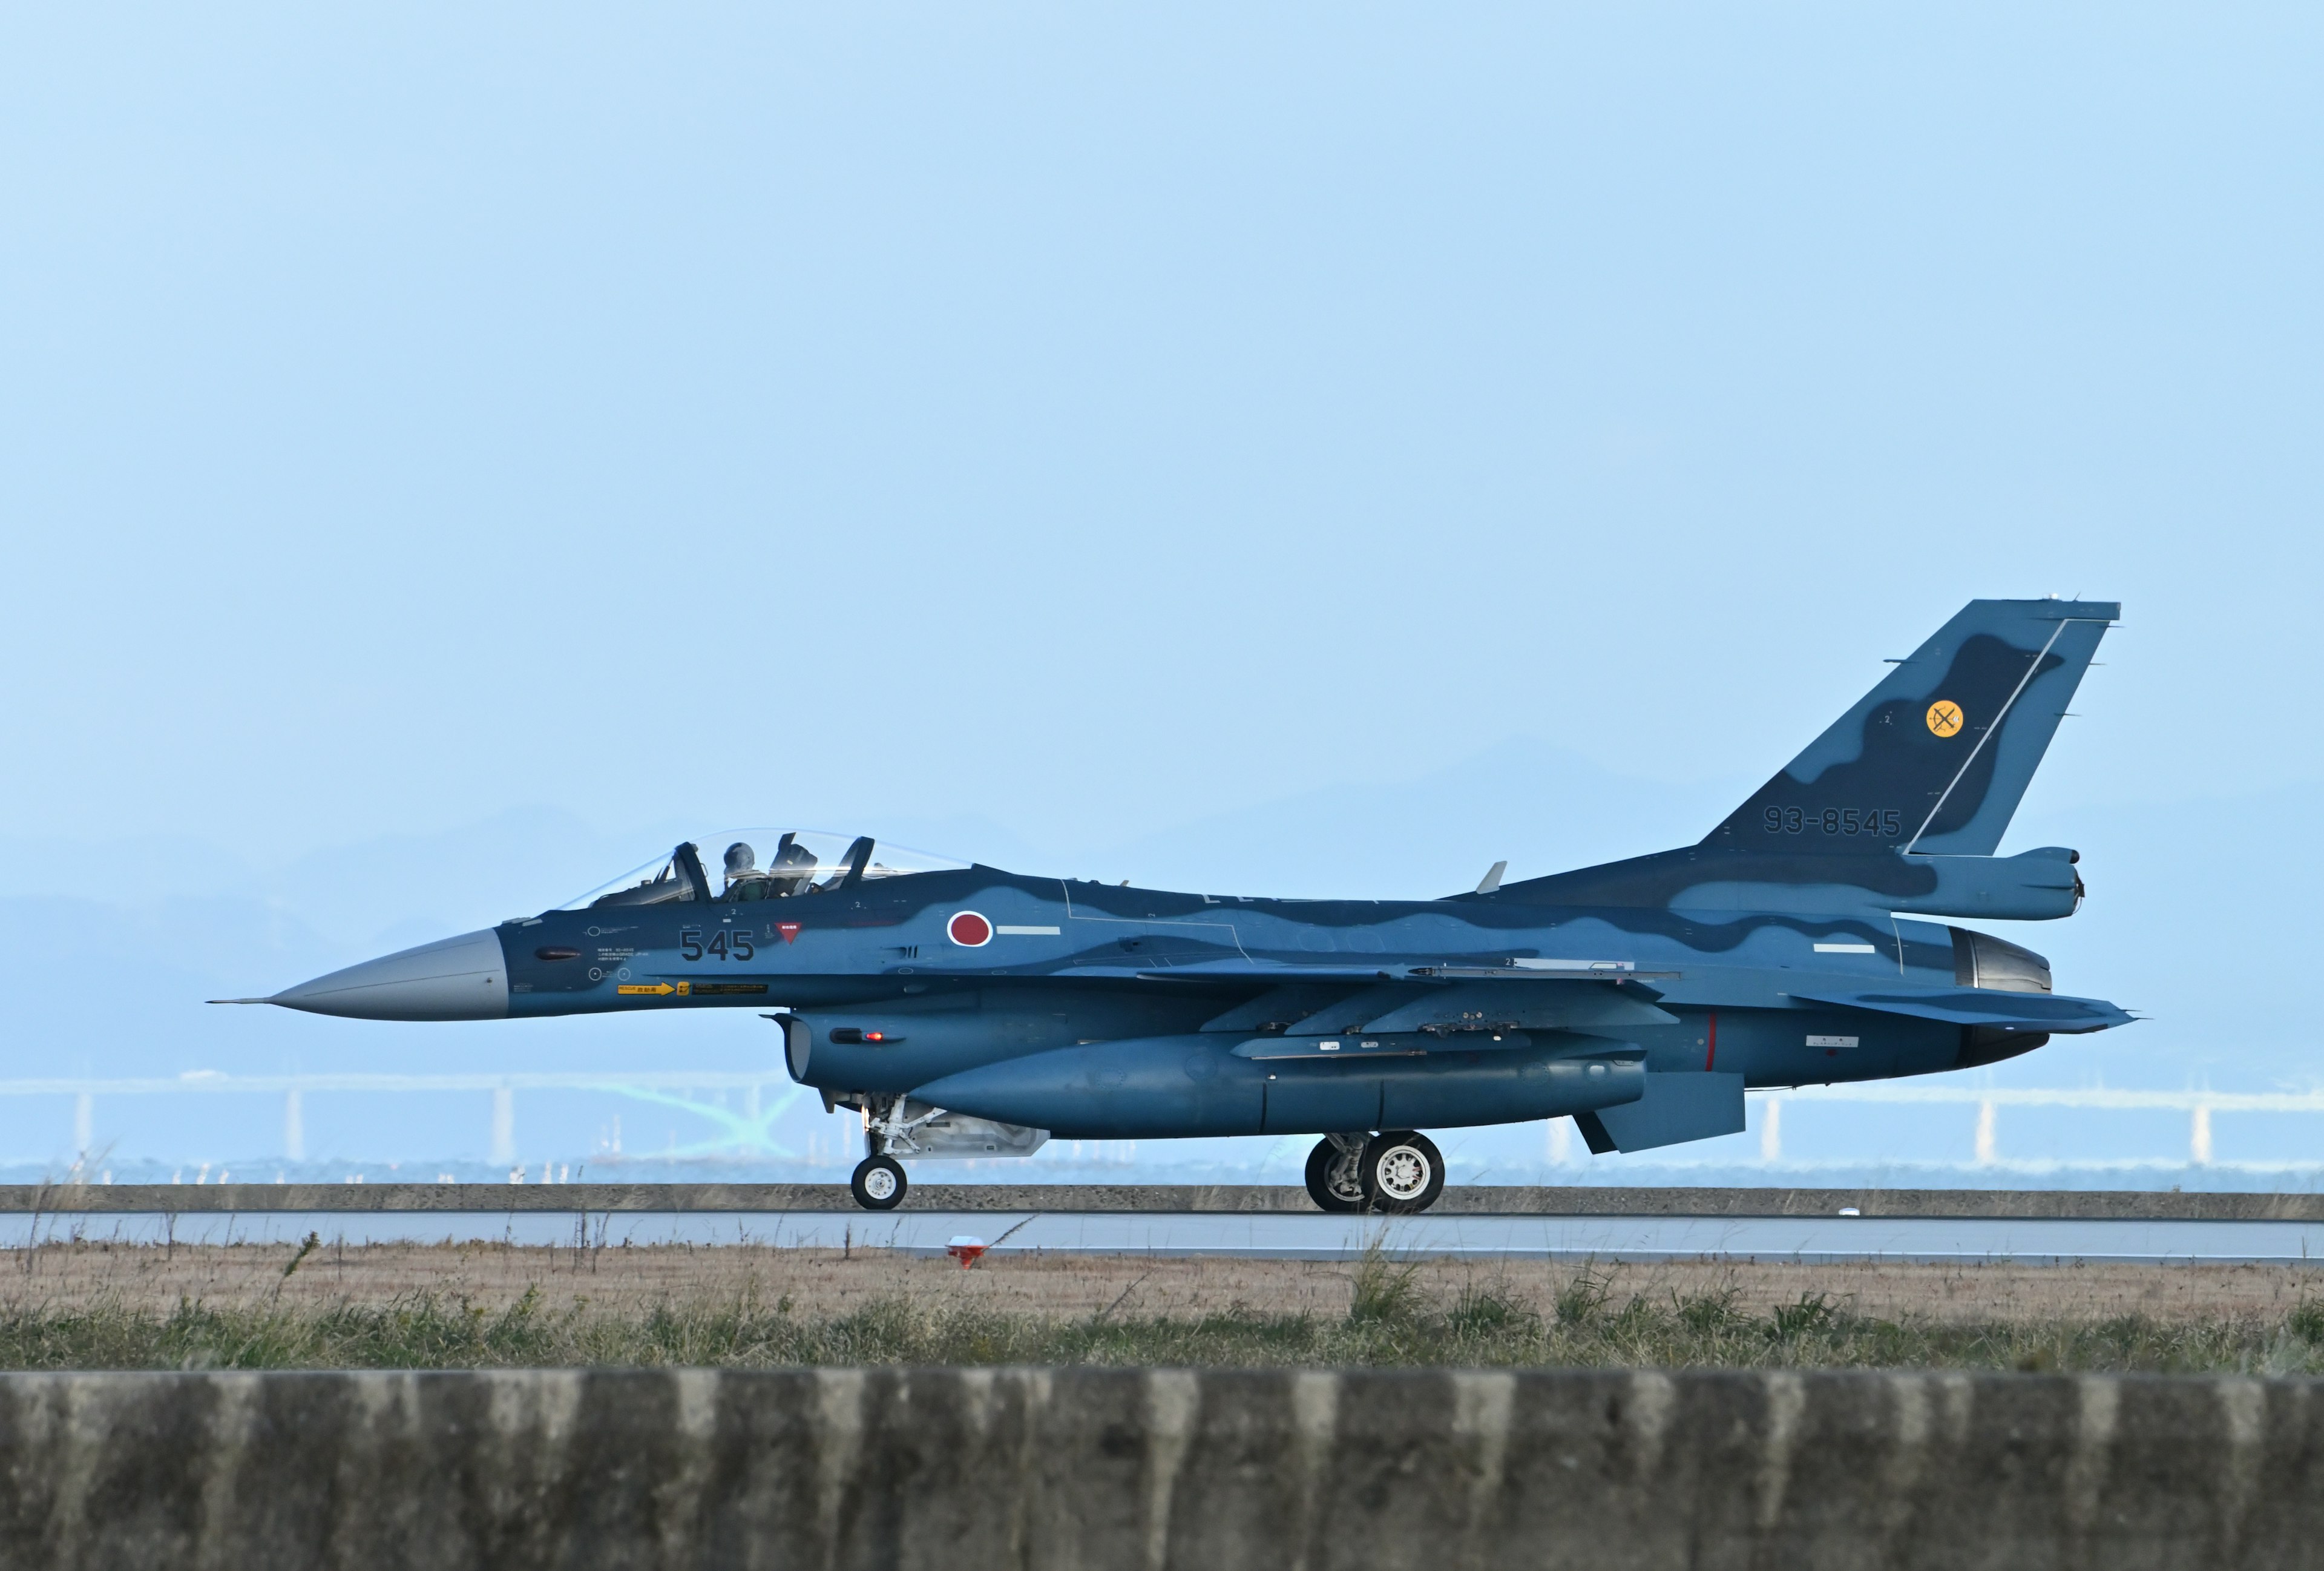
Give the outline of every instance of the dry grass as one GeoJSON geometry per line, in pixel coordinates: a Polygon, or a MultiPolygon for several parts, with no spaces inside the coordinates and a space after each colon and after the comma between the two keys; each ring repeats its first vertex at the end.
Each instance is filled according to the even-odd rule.
{"type": "Polygon", "coordinates": [[[458,1367],[577,1363],[767,1365],[832,1363],[1818,1366],[2200,1370],[2324,1373],[2324,1281],[2301,1268],[1666,1264],[1615,1266],[1395,1260],[1379,1254],[1342,1263],[1101,1256],[989,1257],[970,1271],[942,1257],[728,1246],[585,1250],[471,1245],[339,1247],[315,1240],[309,1248],[59,1244],[0,1256],[0,1367],[458,1367]]]}
{"type": "MultiPolygon", "coordinates": [[[[580,1298],[603,1309],[640,1310],[667,1300],[754,1293],[770,1301],[789,1298],[797,1314],[830,1317],[888,1298],[1066,1319],[1101,1310],[1174,1316],[1239,1309],[1259,1314],[1341,1315],[1349,1306],[1354,1263],[1083,1254],[991,1255],[966,1272],[949,1259],[883,1251],[672,1245],[585,1251],[488,1243],[340,1245],[320,1241],[286,1280],[295,1246],[155,1246],[89,1243],[0,1252],[0,1308],[70,1308],[103,1298],[160,1311],[188,1298],[215,1305],[383,1305],[425,1292],[499,1310],[531,1289],[539,1300],[561,1306],[580,1298]]],[[[1486,1279],[1519,1300],[1551,1303],[1582,1272],[1609,1280],[1616,1297],[1683,1298],[1731,1289],[1738,1308],[1756,1315],[1818,1293],[1867,1316],[1951,1323],[2142,1317],[2169,1323],[2283,1316],[2305,1298],[2324,1297],[2324,1271],[2295,1266],[1787,1264],[1689,1261],[1598,1268],[1571,1262],[1409,1261],[1419,1298],[1446,1302],[1486,1279]]]]}

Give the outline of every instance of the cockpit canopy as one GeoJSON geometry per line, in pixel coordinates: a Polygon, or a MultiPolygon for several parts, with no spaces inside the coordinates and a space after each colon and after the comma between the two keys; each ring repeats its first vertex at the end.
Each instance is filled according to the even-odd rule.
{"type": "Polygon", "coordinates": [[[556,909],[569,910],[680,901],[736,902],[795,898],[838,890],[868,881],[928,872],[964,869],[966,864],[874,841],[871,836],[850,837],[824,832],[747,828],[703,836],[556,909]]]}

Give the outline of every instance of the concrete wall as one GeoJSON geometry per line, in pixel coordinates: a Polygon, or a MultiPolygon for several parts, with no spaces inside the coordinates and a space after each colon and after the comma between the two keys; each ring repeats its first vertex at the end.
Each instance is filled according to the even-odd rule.
{"type": "Polygon", "coordinates": [[[1831,1373],[1526,1373],[831,1370],[775,1372],[642,1372],[70,1374],[0,1376],[0,1564],[11,1567],[613,1567],[694,1566],[1154,1568],[1503,1567],[2007,1567],[2292,1566],[2324,1564],[2324,1386],[2302,1382],[1831,1373]]]}
{"type": "MultiPolygon", "coordinates": [[[[1547,1186],[1455,1186],[1445,1189],[1434,1212],[1462,1215],[1830,1216],[1850,1206],[1868,1216],[2324,1221],[2324,1193],[2276,1193],[1935,1189],[1814,1189],[1775,1187],[1647,1187],[1547,1186]]],[[[0,1186],[0,1213],[400,1212],[853,1212],[856,1208],[844,1184],[308,1184],[0,1186]]],[[[902,1208],[927,1211],[1315,1212],[1304,1187],[1282,1186],[915,1184],[902,1208]]]]}

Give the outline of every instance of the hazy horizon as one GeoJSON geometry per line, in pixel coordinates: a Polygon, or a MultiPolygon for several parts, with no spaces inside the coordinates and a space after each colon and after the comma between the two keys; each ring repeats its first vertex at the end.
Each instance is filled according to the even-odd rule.
{"type": "MultiPolygon", "coordinates": [[[[0,27],[0,540],[9,568],[10,768],[0,772],[0,929],[20,977],[0,1002],[0,1076],[769,1060],[752,1018],[409,1029],[200,1005],[569,898],[690,831],[787,821],[1056,873],[1242,892],[1426,895],[1694,840],[1969,597],[2080,595],[2125,605],[2008,840],[2080,847],[2091,899],[2071,920],[2009,933],[2054,959],[2061,985],[2147,1011],[2149,1021],[2001,1067],[2006,1083],[2312,1086],[2319,1076],[2304,1001],[2324,765],[2312,612],[2279,597],[2324,576],[2324,14],[2284,4],[2223,11],[1977,5],[1924,14],[1813,3],[1778,11],[1486,4],[1452,13],[1200,4],[1147,14],[1028,4],[916,10],[707,6],[680,15],[521,3],[480,14],[253,5],[13,12],[0,27]]],[[[263,1151],[280,1113],[219,1104],[176,1128],[150,1108],[97,1111],[122,1152],[263,1151]]],[[[54,1158],[72,1110],[0,1107],[0,1157],[54,1158]]],[[[468,1108],[407,1125],[438,1157],[482,1148],[468,1108]]],[[[612,1114],[575,1107],[569,1146],[612,1114]]]]}

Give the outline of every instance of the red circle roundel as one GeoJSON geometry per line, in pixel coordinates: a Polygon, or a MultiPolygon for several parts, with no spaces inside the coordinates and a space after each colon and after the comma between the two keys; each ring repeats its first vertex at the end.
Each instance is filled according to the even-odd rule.
{"type": "Polygon", "coordinates": [[[991,939],[994,931],[992,924],[983,916],[973,911],[961,911],[952,917],[947,927],[948,936],[954,944],[971,947],[982,947],[991,939]]]}

